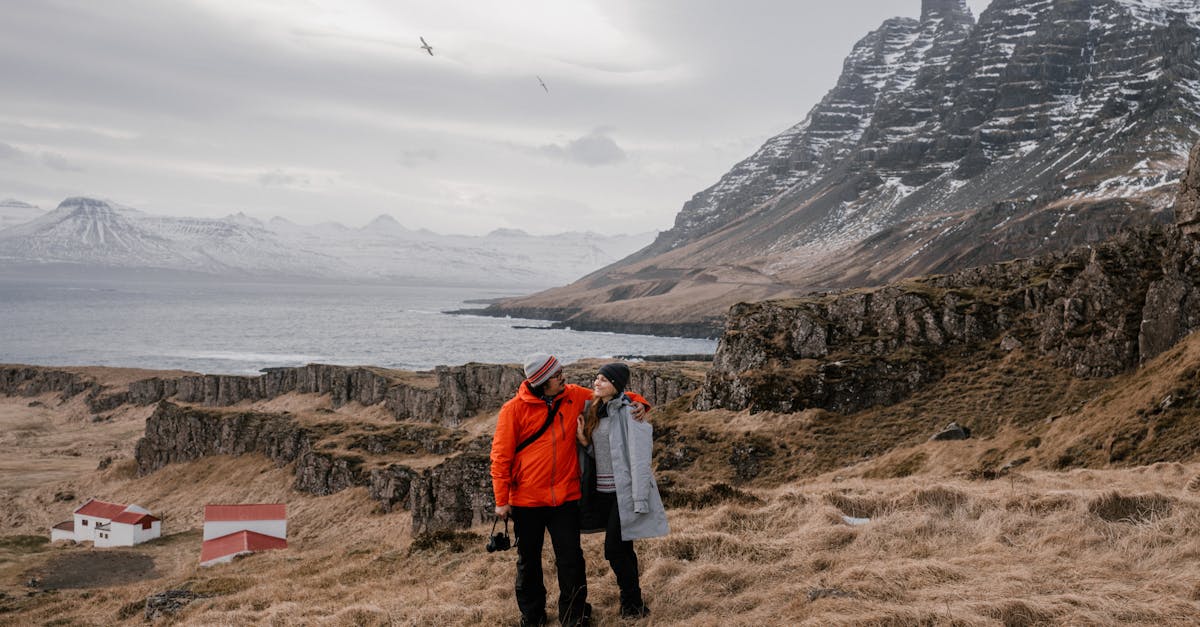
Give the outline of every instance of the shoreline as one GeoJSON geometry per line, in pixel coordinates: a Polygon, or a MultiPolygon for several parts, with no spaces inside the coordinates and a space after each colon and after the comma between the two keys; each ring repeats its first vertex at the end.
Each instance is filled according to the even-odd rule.
{"type": "Polygon", "coordinates": [[[518,328],[540,328],[589,332],[603,332],[630,335],[644,335],[667,338],[719,340],[723,329],[723,318],[719,320],[670,323],[625,322],[621,321],[590,319],[582,316],[578,309],[568,308],[503,308],[498,303],[482,308],[465,308],[441,311],[446,315],[470,315],[497,318],[516,318],[551,322],[547,327],[513,327],[518,328]]]}

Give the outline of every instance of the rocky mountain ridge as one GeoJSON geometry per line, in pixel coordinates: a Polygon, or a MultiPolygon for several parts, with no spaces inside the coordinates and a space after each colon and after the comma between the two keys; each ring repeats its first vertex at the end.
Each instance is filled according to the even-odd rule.
{"type": "Polygon", "coordinates": [[[1061,253],[915,279],[877,289],[863,289],[791,300],[739,304],[733,308],[696,408],[792,412],[815,406],[845,413],[896,402],[945,375],[945,355],[996,348],[1007,351],[1019,348],[1044,355],[1077,377],[1107,377],[1132,369],[1166,350],[1200,327],[1200,239],[1195,223],[1200,212],[1200,146],[1193,147],[1190,166],[1179,185],[1176,206],[1180,226],[1154,226],[1126,231],[1111,240],[1061,253]]]}
{"type": "Polygon", "coordinates": [[[794,127],[777,136],[683,206],[673,227],[644,250],[567,286],[501,303],[492,312],[540,310],[570,326],[594,328],[606,324],[707,324],[715,336],[721,315],[733,302],[799,295],[816,290],[878,285],[904,277],[950,272],[973,266],[1058,251],[1107,238],[1126,227],[1170,223],[1175,184],[1186,165],[1187,151],[1200,134],[1200,29],[1195,4],[1173,0],[1097,0],[1093,2],[1052,2],[1048,0],[995,0],[975,22],[959,0],[925,0],[920,19],[891,19],[854,45],[837,85],[794,127]]]}

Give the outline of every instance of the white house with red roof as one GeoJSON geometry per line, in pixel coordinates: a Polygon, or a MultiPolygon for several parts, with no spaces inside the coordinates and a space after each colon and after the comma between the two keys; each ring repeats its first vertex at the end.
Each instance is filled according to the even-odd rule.
{"type": "Polygon", "coordinates": [[[161,533],[161,519],[151,515],[149,511],[137,505],[128,505],[111,503],[94,499],[90,499],[74,511],[73,519],[54,525],[51,530],[51,541],[62,540],[70,540],[78,542],[92,541],[96,547],[131,546],[160,537],[161,533]]]}
{"type": "Polygon", "coordinates": [[[230,561],[239,555],[266,550],[287,548],[286,504],[241,504],[237,505],[206,505],[200,566],[209,566],[230,561]]]}

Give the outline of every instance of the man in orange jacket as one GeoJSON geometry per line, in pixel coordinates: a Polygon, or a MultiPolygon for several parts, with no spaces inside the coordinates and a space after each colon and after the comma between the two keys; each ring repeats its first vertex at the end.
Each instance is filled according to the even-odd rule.
{"type": "MultiPolygon", "coordinates": [[[[579,463],[576,451],[576,425],[585,403],[592,398],[593,390],[565,382],[558,359],[551,355],[539,353],[527,356],[524,370],[526,378],[513,398],[500,409],[491,450],[491,470],[497,518],[513,518],[518,557],[515,591],[523,625],[542,625],[547,619],[545,611],[546,591],[543,580],[541,557],[545,533],[549,532],[555,556],[559,587],[558,615],[561,625],[586,625],[590,618],[583,553],[581,548],[578,503],[581,496],[579,463]]],[[[645,398],[629,392],[632,400],[647,408],[645,398]]]]}

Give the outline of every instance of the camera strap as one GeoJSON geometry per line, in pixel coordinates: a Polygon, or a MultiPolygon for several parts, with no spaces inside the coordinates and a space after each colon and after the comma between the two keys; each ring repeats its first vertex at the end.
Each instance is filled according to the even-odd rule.
{"type": "Polygon", "coordinates": [[[560,407],[562,400],[560,399],[549,405],[547,416],[545,422],[538,431],[518,444],[515,449],[514,456],[520,452],[539,438],[547,431],[551,424],[560,407]]]}
{"type": "MultiPolygon", "coordinates": [[[[492,530],[490,535],[495,536],[496,526],[500,519],[496,518],[493,522],[492,530]]],[[[508,520],[507,516],[504,520],[504,535],[507,536],[508,534],[508,520]]]]}

